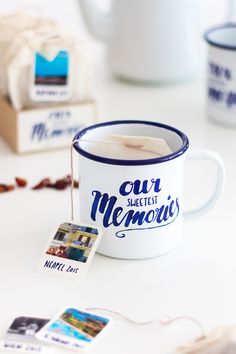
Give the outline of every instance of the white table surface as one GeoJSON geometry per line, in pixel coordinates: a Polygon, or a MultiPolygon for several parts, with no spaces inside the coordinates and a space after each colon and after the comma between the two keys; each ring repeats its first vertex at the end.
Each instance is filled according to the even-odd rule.
{"type": "MultiPolygon", "coordinates": [[[[95,89],[98,105],[99,120],[130,119],[143,119],[163,122],[177,127],[185,132],[190,140],[191,148],[207,148],[218,152],[224,159],[227,179],[223,196],[214,209],[202,217],[186,223],[184,227],[183,238],[177,249],[166,255],[158,258],[140,261],[117,260],[96,254],[85,280],[72,281],[38,273],[36,267],[48,239],[56,225],[70,218],[69,191],[57,191],[51,190],[33,191],[28,188],[0,195],[0,225],[1,229],[0,258],[0,332],[2,333],[13,318],[22,315],[26,316],[51,317],[62,307],[69,305],[80,307],[106,307],[122,313],[138,321],[143,321],[168,315],[172,316],[189,315],[197,319],[208,329],[220,324],[236,322],[235,296],[236,252],[235,230],[236,174],[235,152],[236,146],[236,130],[213,124],[207,118],[205,112],[205,87],[204,80],[200,78],[187,83],[171,86],[154,87],[136,86],[113,79],[106,70],[102,48],[94,46],[97,57],[95,75],[95,89]]],[[[99,354],[116,354],[171,353],[177,343],[200,334],[198,327],[186,321],[179,322],[167,327],[161,327],[156,323],[145,326],[132,325],[113,315],[113,326],[89,352],[99,354]]],[[[15,155],[2,139],[0,142],[0,182],[14,182],[14,176],[27,177],[30,187],[47,175],[56,179],[70,173],[69,150],[22,156],[15,155]]],[[[197,162],[186,167],[186,208],[196,205],[206,198],[212,189],[215,170],[213,166],[197,162]]]]}

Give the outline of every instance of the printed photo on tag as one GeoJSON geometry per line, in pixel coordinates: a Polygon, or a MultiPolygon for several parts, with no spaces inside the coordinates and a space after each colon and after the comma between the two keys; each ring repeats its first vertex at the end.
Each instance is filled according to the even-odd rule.
{"type": "Polygon", "coordinates": [[[20,316],[14,319],[14,320],[8,329],[0,343],[0,350],[5,352],[10,351],[10,352],[29,353],[31,352],[47,354],[48,353],[52,353],[53,348],[48,345],[43,345],[35,336],[38,331],[50,321],[47,319],[20,316]]]}
{"type": "Polygon", "coordinates": [[[69,53],[65,50],[61,50],[52,57],[48,58],[41,54],[37,52],[35,53],[33,69],[32,76],[32,81],[30,93],[31,99],[35,101],[48,102],[68,101],[72,94],[70,72],[70,66],[69,53]]]}
{"type": "Polygon", "coordinates": [[[52,274],[61,276],[74,277],[76,278],[81,275],[87,270],[96,250],[101,237],[101,233],[100,229],[92,227],[91,226],[65,222],[59,226],[59,227],[50,239],[39,265],[39,270],[52,274]]]}
{"type": "Polygon", "coordinates": [[[81,349],[86,347],[96,340],[107,327],[111,323],[109,318],[94,314],[86,311],[80,310],[73,308],[66,308],[60,312],[57,316],[43,327],[37,334],[37,338],[43,341],[49,342],[70,349],[81,349]]]}

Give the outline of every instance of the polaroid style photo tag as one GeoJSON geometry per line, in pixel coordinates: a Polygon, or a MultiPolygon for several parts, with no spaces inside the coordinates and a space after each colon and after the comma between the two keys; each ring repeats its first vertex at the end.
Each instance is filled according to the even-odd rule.
{"type": "Polygon", "coordinates": [[[77,349],[79,350],[87,347],[91,345],[103,333],[110,323],[110,319],[109,318],[94,314],[86,311],[73,308],[65,308],[53,319],[44,326],[37,334],[37,338],[43,341],[49,342],[60,346],[66,348],[75,350],[77,349]]]}
{"type": "Polygon", "coordinates": [[[64,50],[58,51],[56,55],[50,56],[50,60],[37,51],[34,56],[34,61],[31,84],[30,92],[30,96],[33,101],[44,102],[60,102],[67,101],[71,98],[72,92],[70,72],[71,63],[68,51],[64,50]]]}
{"type": "Polygon", "coordinates": [[[91,262],[101,237],[101,233],[100,229],[88,225],[65,222],[59,226],[59,228],[53,234],[47,246],[39,265],[39,270],[49,274],[72,278],[77,278],[86,272],[91,262]]]}
{"type": "Polygon", "coordinates": [[[38,331],[50,320],[46,319],[36,318],[22,316],[14,319],[14,320],[8,329],[0,343],[0,350],[5,352],[26,353],[34,353],[51,354],[55,350],[51,346],[42,344],[35,336],[38,331]]]}

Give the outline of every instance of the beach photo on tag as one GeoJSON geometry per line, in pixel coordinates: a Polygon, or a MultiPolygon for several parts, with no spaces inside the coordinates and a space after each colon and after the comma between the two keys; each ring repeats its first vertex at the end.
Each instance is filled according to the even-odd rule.
{"type": "Polygon", "coordinates": [[[46,57],[41,53],[37,52],[35,53],[35,57],[32,75],[31,99],[35,101],[52,101],[50,102],[59,101],[65,101],[69,100],[71,96],[70,77],[70,61],[69,54],[66,50],[62,50],[57,53],[53,53],[53,56],[49,55],[50,58],[46,57]]]}
{"type": "Polygon", "coordinates": [[[66,223],[61,224],[54,234],[47,246],[40,263],[40,270],[49,271],[52,273],[61,275],[76,276],[87,269],[92,259],[97,247],[99,241],[100,235],[99,229],[85,225],[79,225],[79,224],[64,222],[66,223]]]}
{"type": "Polygon", "coordinates": [[[74,308],[66,308],[60,312],[57,316],[42,328],[37,334],[37,338],[43,341],[51,342],[60,346],[67,347],[71,349],[79,349],[84,348],[91,344],[104,330],[110,322],[109,318],[94,314],[86,311],[82,311],[74,308]]]}
{"type": "Polygon", "coordinates": [[[51,352],[52,348],[48,346],[44,346],[34,335],[50,320],[46,319],[29,317],[22,316],[14,319],[14,320],[9,327],[6,332],[3,339],[1,341],[0,345],[0,349],[4,351],[25,352],[39,352],[44,353],[51,352]]]}

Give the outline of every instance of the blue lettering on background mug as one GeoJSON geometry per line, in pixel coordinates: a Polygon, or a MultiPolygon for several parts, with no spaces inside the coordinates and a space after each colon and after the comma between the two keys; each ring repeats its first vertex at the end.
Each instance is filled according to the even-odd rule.
{"type": "Polygon", "coordinates": [[[74,147],[79,157],[79,178],[80,182],[79,195],[79,208],[81,221],[101,227],[103,232],[103,236],[98,249],[99,253],[113,257],[127,259],[137,259],[148,258],[161,255],[173,249],[181,239],[183,220],[203,214],[214,205],[223,190],[224,178],[224,168],[222,160],[216,153],[204,150],[189,151],[189,142],[187,136],[176,128],[156,122],[131,120],[121,120],[102,123],[90,126],[78,132],[74,139],[74,147]],[[201,207],[183,214],[183,195],[184,163],[185,157],[213,160],[217,165],[216,186],[212,195],[201,207]],[[106,151],[101,153],[99,146],[107,141],[111,134],[134,136],[146,136],[164,139],[173,153],[160,157],[153,157],[142,159],[119,155],[114,146],[107,144],[106,151]]]}
{"type": "Polygon", "coordinates": [[[236,126],[236,24],[230,23],[215,27],[207,31],[205,35],[205,39],[208,44],[208,114],[211,119],[220,123],[236,126]]]}

